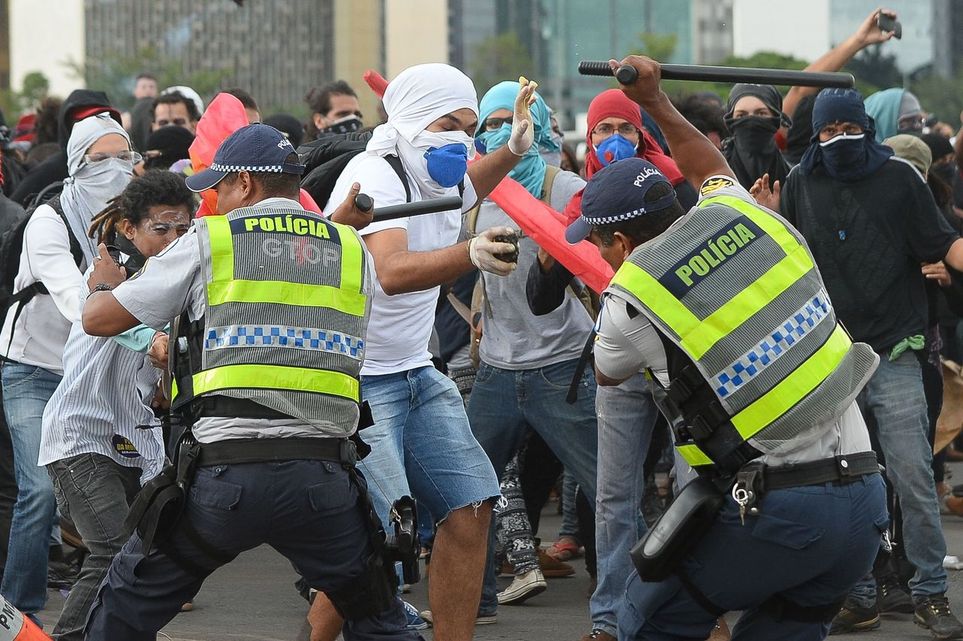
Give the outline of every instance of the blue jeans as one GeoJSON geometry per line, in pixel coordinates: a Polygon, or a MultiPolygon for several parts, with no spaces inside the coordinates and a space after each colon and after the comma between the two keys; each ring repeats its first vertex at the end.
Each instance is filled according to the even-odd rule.
{"type": "MultiPolygon", "coordinates": [[[[920,365],[915,354],[908,350],[892,363],[885,353],[881,355],[879,367],[859,397],[861,408],[876,417],[877,435],[888,478],[898,495],[902,512],[904,548],[907,558],[916,569],[916,573],[908,585],[915,599],[946,592],[947,574],[942,564],[946,550],[932,468],[932,446],[928,440],[928,418],[920,365]]],[[[853,589],[852,598],[861,607],[872,607],[876,601],[876,582],[870,573],[853,589]]]]}
{"type": "Polygon", "coordinates": [[[499,483],[491,464],[471,432],[461,395],[453,381],[430,366],[393,374],[362,377],[362,395],[370,405],[375,424],[360,433],[362,438],[373,450],[359,465],[369,482],[371,498],[377,512],[387,528],[390,505],[401,496],[411,495],[440,523],[451,511],[500,496],[499,483]]]}
{"type": "MultiPolygon", "coordinates": [[[[189,492],[182,518],[190,522],[200,539],[229,558],[266,543],[286,557],[311,587],[327,593],[343,589],[350,580],[362,574],[372,550],[367,519],[358,505],[359,491],[339,462],[314,460],[293,460],[276,462],[199,467],[189,492]]],[[[155,641],[157,632],[177,614],[182,604],[193,599],[207,576],[225,563],[202,552],[182,530],[176,527],[163,549],[174,549],[181,558],[197,566],[198,574],[187,571],[158,547],[145,554],[141,538],[135,532],[113,560],[91,610],[86,629],[88,641],[155,641]]],[[[394,600],[392,606],[383,613],[346,621],[342,634],[346,641],[416,641],[422,638],[415,632],[405,630],[406,618],[400,600],[394,600]]]]}
{"type": "MultiPolygon", "coordinates": [[[[840,600],[872,566],[879,547],[880,538],[888,523],[884,483],[877,473],[846,485],[828,484],[775,490],[763,496],[759,515],[747,515],[742,526],[734,500],[727,495],[725,505],[700,542],[681,564],[681,570],[709,601],[725,611],[744,611],[732,633],[733,641],[821,641],[828,633],[830,623],[777,620],[761,605],[776,594],[801,607],[820,607],[840,600]]],[[[677,575],[658,583],[642,582],[633,570],[619,617],[618,641],[675,641],[708,638],[717,616],[702,608],[682,585],[677,575]]]]}
{"type": "Polygon", "coordinates": [[[617,615],[625,593],[625,585],[630,573],[629,551],[647,530],[640,509],[644,485],[643,468],[659,413],[644,376],[638,374],[617,386],[599,387],[596,399],[598,418],[598,468],[595,518],[598,578],[597,587],[591,599],[594,627],[615,636],[617,631],[617,615]]]}
{"type": "Polygon", "coordinates": [[[14,507],[11,525],[7,561],[0,591],[5,598],[24,613],[32,614],[44,608],[47,595],[47,566],[50,543],[51,528],[55,518],[56,506],[52,483],[45,468],[38,466],[43,410],[63,377],[43,368],[8,361],[2,368],[4,411],[13,446],[15,475],[18,488],[17,501],[14,507]]]}
{"type": "MultiPolygon", "coordinates": [[[[472,430],[498,473],[502,472],[510,459],[519,449],[528,430],[533,429],[539,434],[579,485],[592,505],[595,500],[597,449],[597,423],[595,415],[595,382],[589,367],[579,387],[578,401],[573,405],[566,404],[565,399],[578,361],[567,361],[537,369],[511,371],[497,368],[483,362],[477,374],[468,408],[468,413],[472,430]]],[[[495,536],[493,530],[481,601],[480,612],[487,613],[497,609],[497,588],[493,549],[495,536]]]]}

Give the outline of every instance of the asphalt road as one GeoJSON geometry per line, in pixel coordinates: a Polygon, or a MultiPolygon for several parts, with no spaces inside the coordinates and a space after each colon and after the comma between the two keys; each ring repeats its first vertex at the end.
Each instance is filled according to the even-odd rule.
{"type": "MultiPolygon", "coordinates": [[[[270,548],[263,546],[242,555],[209,578],[195,600],[195,611],[178,615],[157,638],[178,641],[308,641],[308,628],[305,621],[307,606],[292,587],[297,576],[288,562],[270,548]]],[[[549,590],[520,606],[504,606],[499,609],[497,624],[478,627],[474,638],[480,640],[577,641],[590,630],[587,593],[589,578],[580,562],[576,561],[578,571],[574,577],[549,580],[549,590]]],[[[831,637],[840,641],[924,641],[932,638],[929,632],[913,624],[911,614],[885,618],[879,630],[831,637]]],[[[949,553],[963,558],[963,517],[945,516],[944,521],[949,553]]],[[[963,572],[950,570],[949,602],[957,615],[963,616],[963,572]]],[[[50,590],[50,599],[41,616],[47,630],[51,629],[64,601],[59,593],[50,590]]],[[[560,521],[552,510],[542,518],[542,534],[546,539],[556,534],[560,521]]],[[[420,609],[428,608],[425,586],[422,582],[405,598],[420,609]]],[[[956,465],[956,479],[963,479],[963,465],[956,465]]],[[[510,579],[499,579],[501,588],[507,586],[510,579]]],[[[729,619],[731,626],[739,616],[731,615],[729,619]]],[[[424,635],[427,641],[432,638],[429,629],[424,635]]]]}

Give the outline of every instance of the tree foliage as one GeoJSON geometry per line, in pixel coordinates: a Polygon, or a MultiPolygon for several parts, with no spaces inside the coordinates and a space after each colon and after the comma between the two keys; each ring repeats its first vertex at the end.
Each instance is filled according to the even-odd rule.
{"type": "Polygon", "coordinates": [[[77,78],[83,81],[87,88],[105,91],[113,104],[122,109],[129,109],[134,101],[131,94],[137,73],[148,72],[156,77],[160,88],[175,85],[186,85],[191,87],[207,100],[221,87],[222,81],[231,73],[227,65],[188,73],[186,62],[182,57],[162,56],[155,47],[149,46],[141,49],[134,55],[109,54],[99,58],[88,57],[83,64],[71,62],[69,66],[77,78]]]}
{"type": "MultiPolygon", "coordinates": [[[[761,51],[747,57],[730,55],[720,62],[720,66],[741,67],[749,67],[791,70],[802,70],[809,64],[807,61],[779,53],[768,51],[761,51]]],[[[667,94],[674,97],[704,92],[711,92],[717,94],[725,100],[732,88],[733,83],[722,83],[683,81],[663,81],[663,87],[667,94]]],[[[784,94],[790,87],[776,87],[784,94]]]]}
{"type": "Polygon", "coordinates": [[[843,70],[852,73],[856,80],[858,89],[866,96],[880,89],[902,86],[903,82],[903,77],[896,63],[896,58],[894,54],[885,55],[881,46],[875,45],[864,49],[845,65],[843,70]]]}
{"type": "Polygon", "coordinates": [[[480,96],[497,83],[506,80],[515,80],[522,75],[531,75],[534,64],[531,54],[514,31],[510,31],[484,39],[479,42],[474,49],[468,71],[480,96]]]}

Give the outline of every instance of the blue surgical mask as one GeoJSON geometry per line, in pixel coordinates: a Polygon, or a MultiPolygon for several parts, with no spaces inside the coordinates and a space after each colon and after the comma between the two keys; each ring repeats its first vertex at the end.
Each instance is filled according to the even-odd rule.
{"type": "Polygon", "coordinates": [[[608,166],[610,163],[636,156],[637,151],[635,146],[628,139],[617,133],[615,133],[601,142],[599,145],[595,146],[596,155],[598,159],[603,166],[608,166]]]}
{"type": "Polygon", "coordinates": [[[430,147],[424,155],[427,162],[427,170],[430,178],[443,187],[449,188],[458,185],[463,179],[467,170],[467,147],[461,143],[453,143],[438,147],[430,147]]]}

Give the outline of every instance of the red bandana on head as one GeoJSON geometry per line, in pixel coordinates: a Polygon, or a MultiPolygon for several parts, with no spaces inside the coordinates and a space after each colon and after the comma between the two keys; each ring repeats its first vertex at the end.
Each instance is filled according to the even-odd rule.
{"type": "Polygon", "coordinates": [[[595,153],[590,134],[602,120],[612,117],[620,118],[631,123],[640,131],[642,136],[638,150],[637,156],[651,162],[674,186],[683,181],[684,177],[674,161],[664,153],[656,141],[643,127],[639,105],[632,101],[620,89],[610,89],[601,93],[590,103],[587,116],[588,131],[586,140],[587,150],[585,165],[585,174],[588,179],[603,166],[595,153]]]}

